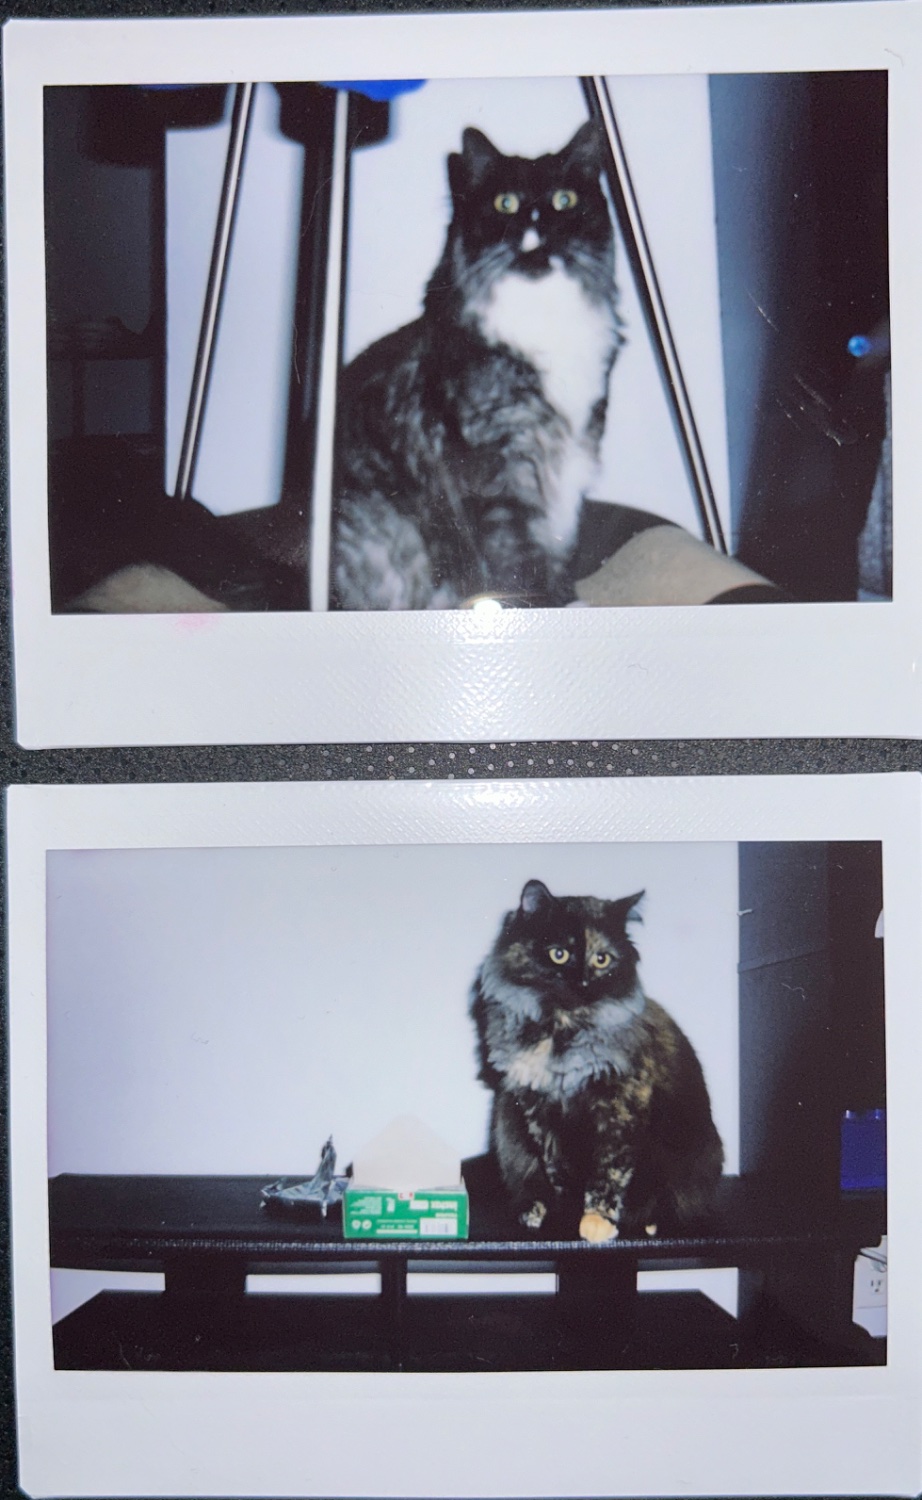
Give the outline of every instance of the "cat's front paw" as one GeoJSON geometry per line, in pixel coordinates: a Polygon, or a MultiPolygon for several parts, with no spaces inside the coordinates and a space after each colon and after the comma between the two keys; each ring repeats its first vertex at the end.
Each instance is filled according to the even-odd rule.
{"type": "Polygon", "coordinates": [[[547,1214],[547,1206],[537,1199],[532,1206],[520,1214],[520,1221],[526,1228],[537,1230],[542,1226],[547,1214]]]}
{"type": "Polygon", "coordinates": [[[584,1240],[591,1243],[602,1243],[618,1236],[618,1226],[593,1209],[583,1213],[580,1223],[579,1230],[580,1237],[584,1240]]]}

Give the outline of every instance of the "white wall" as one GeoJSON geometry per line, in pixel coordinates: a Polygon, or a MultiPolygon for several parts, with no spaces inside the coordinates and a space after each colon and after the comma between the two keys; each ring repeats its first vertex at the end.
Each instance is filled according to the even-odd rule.
{"type": "MultiPolygon", "coordinates": [[[[227,279],[193,493],[218,516],[276,503],[281,489],[287,423],[291,345],[303,158],[302,148],[282,136],[278,129],[279,97],[272,85],[262,83],[256,90],[227,279]]],[[[210,128],[166,132],[167,389],[165,486],[170,494],[174,491],[230,128],[230,97],[223,122],[210,128]]]]}
{"type": "Polygon", "coordinates": [[[343,1162],[395,1113],[416,1112],[467,1155],[484,1149],[489,1095],[475,1079],[474,1039],[467,1013],[469,983],[526,878],[538,875],[554,890],[616,897],[647,887],[646,920],[638,935],[645,984],[675,1015],[699,1048],[733,1171],[737,1130],[736,853],[732,845],[650,845],[620,846],[387,847],[53,853],[49,858],[49,1056],[51,1172],[157,1173],[292,1173],[308,1169],[331,1130],[343,1162]]]}
{"type": "MultiPolygon", "coordinates": [[[[323,1140],[332,1132],[342,1164],[393,1115],[415,1112],[467,1156],[485,1149],[490,1095],[476,1079],[474,1035],[466,1013],[470,982],[526,879],[537,875],[559,894],[625,895],[646,887],[646,919],[638,934],[645,987],[668,1007],[693,1040],[704,1065],[730,1172],[738,1165],[737,854],[735,844],[322,848],[54,852],[48,857],[49,1172],[87,1173],[296,1174],[313,1170],[323,1140]]],[[[56,1272],[58,1315],[105,1281],[56,1272]]]]}
{"type": "MultiPolygon", "coordinates": [[[[587,116],[580,88],[575,79],[432,81],[393,103],[391,137],[384,143],[355,153],[345,323],[345,358],[350,359],[368,343],[417,316],[424,288],[440,254],[449,208],[445,161],[468,124],[477,124],[506,152],[531,155],[561,148],[587,116]]],[[[278,499],[290,353],[290,315],[300,191],[300,148],[280,137],[273,90],[260,87],[195,494],[218,514],[272,503],[278,499]]],[[[708,84],[706,76],[611,79],[613,96],[721,510],[728,514],[727,445],[720,330],[708,84]]],[[[616,368],[598,497],[646,508],[698,531],[696,514],[623,248],[619,247],[618,272],[628,341],[616,368]]],[[[227,133],[227,126],[171,134],[168,146],[168,283],[169,289],[168,474],[175,470],[227,133]]]]}

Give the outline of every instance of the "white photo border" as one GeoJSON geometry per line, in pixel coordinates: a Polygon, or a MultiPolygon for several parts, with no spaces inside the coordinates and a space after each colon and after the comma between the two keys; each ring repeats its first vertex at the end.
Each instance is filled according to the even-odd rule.
{"type": "Polygon", "coordinates": [[[922,1046],[922,798],[918,774],[887,775],[479,782],[15,787],[8,793],[13,1286],[21,1486],[31,1495],[160,1496],[605,1496],[919,1493],[922,1478],[918,1438],[922,1405],[922,1302],[917,1273],[922,1237],[922,1177],[919,1173],[917,1060],[922,1046]],[[48,850],[275,846],[855,839],[881,841],[886,905],[890,1340],[885,1368],[492,1374],[209,1374],[55,1371],[52,1354],[47,1196],[45,958],[46,857],[48,850]]]}
{"type": "Polygon", "coordinates": [[[17,739],[26,747],[415,740],[444,741],[565,738],[922,735],[922,680],[914,668],[922,640],[922,511],[922,452],[917,415],[922,405],[922,262],[922,206],[917,183],[918,143],[922,138],[922,0],[893,4],[851,0],[845,3],[636,10],[278,19],[11,21],[3,32],[10,416],[10,472],[17,739]],[[481,619],[479,612],[76,616],[51,614],[47,490],[42,90],[45,85],[399,76],[446,77],[821,71],[873,68],[889,72],[889,190],[896,555],[893,602],[505,611],[481,619]]]}

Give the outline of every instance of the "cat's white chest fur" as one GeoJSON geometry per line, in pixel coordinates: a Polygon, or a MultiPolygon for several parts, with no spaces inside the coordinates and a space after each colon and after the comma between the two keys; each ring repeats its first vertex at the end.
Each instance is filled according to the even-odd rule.
{"type": "Polygon", "coordinates": [[[543,533],[536,538],[550,551],[564,556],[574,541],[582,500],[596,472],[596,455],[586,436],[593,407],[606,395],[608,378],[618,338],[614,309],[591,301],[577,281],[552,261],[552,270],[537,279],[510,272],[492,286],[478,317],[482,334],[488,343],[504,345],[526,359],[540,374],[545,399],[566,422],[570,436],[557,457],[557,486],[545,499],[547,511],[534,530],[543,533]]]}
{"type": "Polygon", "coordinates": [[[540,373],[546,400],[566,419],[575,438],[583,435],[594,405],[605,393],[608,373],[617,336],[612,310],[589,300],[581,285],[560,266],[553,267],[546,275],[535,278],[510,272],[492,286],[481,315],[481,329],[488,342],[503,344],[525,357],[540,373]]]}

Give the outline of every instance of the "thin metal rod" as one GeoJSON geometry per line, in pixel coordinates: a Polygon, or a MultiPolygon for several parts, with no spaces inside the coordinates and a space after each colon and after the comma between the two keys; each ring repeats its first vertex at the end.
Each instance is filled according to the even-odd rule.
{"type": "Polygon", "coordinates": [[[230,248],[239,198],[245,152],[256,87],[253,83],[238,83],[234,87],[230,134],[212,249],[211,259],[176,479],[175,496],[186,500],[191,492],[202,429],[222,301],[225,289],[230,248]]]}
{"type": "Polygon", "coordinates": [[[315,448],[311,502],[310,541],[310,607],[312,611],[325,611],[329,608],[332,510],[336,406],[340,359],[342,290],[344,271],[345,222],[348,185],[348,142],[347,131],[349,96],[347,90],[339,89],[336,94],[329,180],[330,199],[326,256],[326,269],[318,382],[315,448]]]}
{"type": "Polygon", "coordinates": [[[618,224],[632,270],[693,493],[705,539],[721,554],[728,551],[710,476],[641,215],[606,78],[600,76],[581,79],[586,102],[608,148],[604,166],[618,224]]]}

